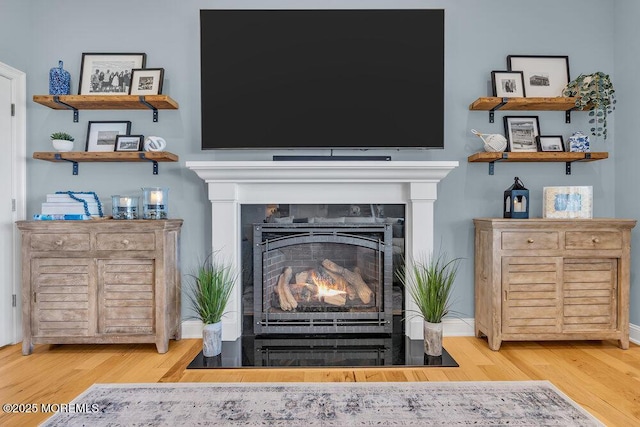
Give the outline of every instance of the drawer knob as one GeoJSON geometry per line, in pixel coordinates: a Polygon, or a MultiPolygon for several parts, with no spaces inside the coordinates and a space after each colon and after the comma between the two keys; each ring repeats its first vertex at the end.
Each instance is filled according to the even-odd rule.
{"type": "Polygon", "coordinates": [[[527,243],[532,244],[530,243],[534,243],[534,239],[530,238],[527,240],[527,243]]]}
{"type": "Polygon", "coordinates": [[[63,244],[63,240],[57,240],[56,242],[55,240],[55,245],[58,246],[62,246],[63,244]]]}
{"type": "Polygon", "coordinates": [[[594,243],[598,243],[600,242],[599,238],[595,237],[593,239],[592,237],[592,242],[594,243]]]}
{"type": "Polygon", "coordinates": [[[128,245],[130,243],[128,239],[123,239],[122,242],[123,245],[128,245]]]}

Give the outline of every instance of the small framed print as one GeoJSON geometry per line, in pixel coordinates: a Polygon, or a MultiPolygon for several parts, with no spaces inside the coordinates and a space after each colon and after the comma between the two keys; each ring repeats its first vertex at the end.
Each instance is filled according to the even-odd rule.
{"type": "Polygon", "coordinates": [[[113,151],[115,150],[116,140],[118,135],[127,135],[130,133],[131,121],[88,121],[88,127],[86,145],[86,152],[100,152],[113,151]]]}
{"type": "Polygon", "coordinates": [[[162,93],[164,69],[162,68],[150,68],[146,69],[133,69],[132,72],[130,89],[129,94],[132,95],[157,95],[162,93]]]}
{"type": "Polygon", "coordinates": [[[592,202],[593,186],[563,186],[561,187],[543,187],[543,218],[578,219],[588,219],[592,218],[592,202]]]}
{"type": "Polygon", "coordinates": [[[509,71],[523,71],[525,91],[527,97],[560,97],[565,87],[569,82],[569,67],[568,56],[519,55],[507,55],[507,66],[509,71]]]}
{"type": "Polygon", "coordinates": [[[513,152],[538,152],[537,140],[540,130],[538,116],[504,116],[504,122],[505,132],[508,143],[507,150],[513,152]]]}
{"type": "Polygon", "coordinates": [[[564,152],[565,148],[562,135],[554,135],[552,136],[539,136],[537,140],[538,142],[538,147],[539,151],[544,152],[564,152]]]}
{"type": "Polygon", "coordinates": [[[79,83],[78,95],[125,95],[129,93],[130,89],[131,75],[132,69],[139,69],[145,67],[146,57],[146,53],[83,53],[79,83]]]}
{"type": "Polygon", "coordinates": [[[525,93],[523,73],[522,71],[491,71],[491,77],[494,97],[500,97],[504,98],[515,97],[526,97],[525,93]]]}
{"type": "Polygon", "coordinates": [[[116,138],[115,147],[114,151],[128,151],[126,152],[135,151],[141,151],[143,146],[143,141],[144,139],[143,135],[117,135],[116,138]]]}

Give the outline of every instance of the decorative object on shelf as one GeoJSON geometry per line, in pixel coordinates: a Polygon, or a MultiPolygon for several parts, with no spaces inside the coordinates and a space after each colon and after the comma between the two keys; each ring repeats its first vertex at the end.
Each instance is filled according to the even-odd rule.
{"type": "Polygon", "coordinates": [[[523,71],[491,71],[491,78],[494,97],[510,98],[511,97],[525,97],[526,95],[524,84],[523,71]]]}
{"type": "Polygon", "coordinates": [[[156,187],[147,187],[143,188],[143,219],[168,219],[168,188],[156,187]]]}
{"type": "Polygon", "coordinates": [[[590,142],[589,137],[580,131],[576,131],[569,138],[569,152],[590,152],[590,142]]]}
{"type": "Polygon", "coordinates": [[[222,319],[237,279],[237,275],[230,264],[216,258],[217,253],[213,253],[206,258],[193,274],[188,275],[191,279],[191,285],[187,292],[187,297],[192,309],[196,313],[195,317],[203,322],[203,357],[213,357],[222,353],[222,319]]]}
{"type": "Polygon", "coordinates": [[[121,195],[112,195],[112,215],[113,219],[118,220],[129,220],[138,219],[138,197],[121,195]]]}
{"type": "Polygon", "coordinates": [[[537,141],[538,148],[540,152],[564,152],[565,148],[563,139],[562,135],[551,135],[547,136],[538,136],[537,141]]]}
{"type": "Polygon", "coordinates": [[[166,141],[162,138],[157,136],[148,136],[144,142],[144,151],[164,151],[167,145],[166,141]]]}
{"type": "Polygon", "coordinates": [[[128,95],[131,81],[131,70],[144,68],[146,64],[146,53],[82,53],[82,59],[78,95],[128,95]]]}
{"type": "Polygon", "coordinates": [[[562,186],[558,187],[543,187],[543,218],[571,218],[588,219],[592,218],[592,205],[593,186],[562,186]]]}
{"type": "Polygon", "coordinates": [[[115,143],[114,151],[142,151],[144,135],[117,135],[115,143]]]}
{"type": "Polygon", "coordinates": [[[514,177],[514,184],[504,191],[503,208],[503,218],[521,219],[525,219],[529,218],[529,190],[525,188],[523,182],[518,177],[514,177]]]}
{"type": "Polygon", "coordinates": [[[55,150],[59,152],[70,152],[73,148],[74,137],[69,134],[65,132],[55,132],[50,135],[51,142],[55,150]]]}
{"type": "Polygon", "coordinates": [[[63,61],[59,60],[58,67],[54,67],[50,69],[49,76],[49,95],[70,95],[70,73],[63,69],[63,61]]]}
{"type": "Polygon", "coordinates": [[[538,152],[536,139],[540,134],[540,129],[538,116],[505,116],[504,119],[505,134],[507,135],[508,147],[508,151],[517,152],[538,152]]]}
{"type": "Polygon", "coordinates": [[[127,135],[130,133],[131,125],[131,121],[88,121],[88,127],[86,145],[86,151],[91,152],[97,152],[114,151],[117,135],[127,135]]]}
{"type": "Polygon", "coordinates": [[[525,91],[527,97],[559,97],[563,95],[563,90],[569,81],[569,67],[568,56],[521,55],[507,55],[507,65],[509,71],[523,71],[525,91]]]}
{"type": "MultiPolygon", "coordinates": [[[[66,197],[74,201],[82,203],[84,208],[84,214],[88,216],[97,216],[102,218],[104,215],[101,201],[95,192],[89,191],[58,191],[54,193],[60,197],[66,197]],[[93,206],[95,203],[95,210],[93,210],[93,206]]],[[[54,199],[51,195],[47,195],[47,200],[54,199]]]]}
{"type": "Polygon", "coordinates": [[[414,260],[408,274],[402,267],[396,271],[396,276],[411,296],[418,308],[417,315],[424,319],[424,350],[426,355],[438,357],[442,355],[442,319],[450,313],[451,294],[461,258],[455,258],[448,260],[446,254],[442,253],[437,255],[432,254],[428,260],[424,261],[414,260]]]}
{"type": "Polygon", "coordinates": [[[145,69],[132,69],[131,82],[129,90],[129,95],[157,95],[162,93],[164,69],[162,68],[147,68],[145,69]]]}
{"type": "Polygon", "coordinates": [[[475,135],[481,138],[484,143],[484,150],[488,152],[501,152],[506,150],[507,146],[507,139],[503,135],[497,134],[483,134],[474,129],[471,129],[471,132],[475,135]]]}
{"type": "Polygon", "coordinates": [[[615,108],[615,90],[608,74],[601,72],[596,72],[591,74],[582,74],[567,84],[563,91],[563,96],[576,97],[575,104],[578,109],[584,110],[589,109],[589,114],[592,118],[588,121],[594,126],[590,129],[593,136],[603,136],[603,139],[607,140],[607,116],[612,113],[615,108]]]}

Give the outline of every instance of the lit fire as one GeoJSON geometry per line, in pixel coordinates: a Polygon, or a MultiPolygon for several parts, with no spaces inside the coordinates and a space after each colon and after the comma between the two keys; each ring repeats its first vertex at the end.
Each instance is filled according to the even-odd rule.
{"type": "Polygon", "coordinates": [[[342,294],[346,294],[346,292],[342,291],[332,288],[333,282],[327,279],[320,277],[314,273],[312,276],[312,280],[317,288],[317,296],[320,298],[327,296],[333,296],[342,294]]]}

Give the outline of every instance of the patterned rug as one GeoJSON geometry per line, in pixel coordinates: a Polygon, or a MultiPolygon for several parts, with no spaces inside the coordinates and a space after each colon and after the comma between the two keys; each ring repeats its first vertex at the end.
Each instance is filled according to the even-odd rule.
{"type": "Polygon", "coordinates": [[[169,383],[147,384],[95,384],[73,401],[65,412],[58,412],[42,425],[47,426],[237,426],[370,426],[374,425],[411,426],[603,426],[596,419],[547,381],[511,382],[416,382],[394,383],[169,383]]]}

